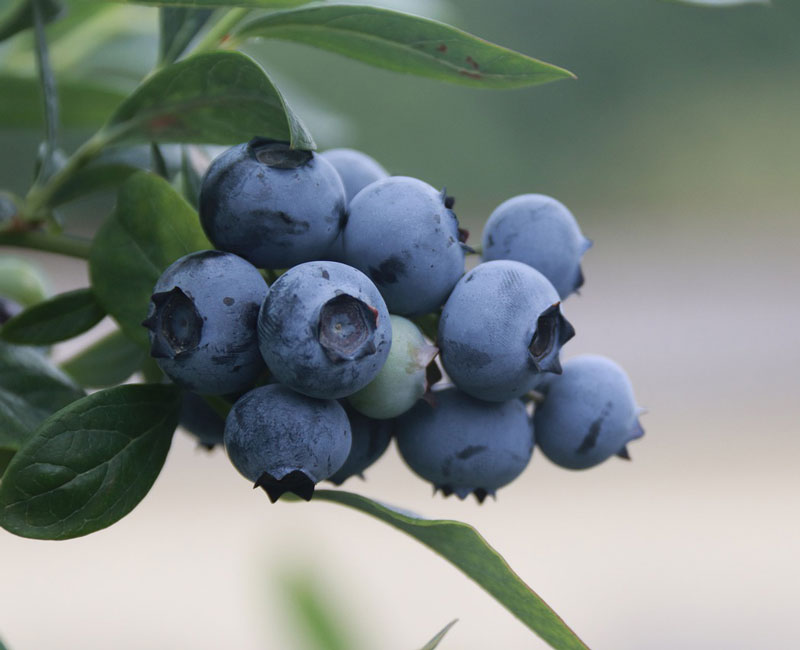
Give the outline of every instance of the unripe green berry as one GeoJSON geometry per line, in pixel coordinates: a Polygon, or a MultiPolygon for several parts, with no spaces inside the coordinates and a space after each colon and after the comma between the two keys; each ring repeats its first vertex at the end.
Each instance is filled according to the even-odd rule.
{"type": "Polygon", "coordinates": [[[379,419],[387,419],[395,417],[409,410],[424,394],[427,388],[426,369],[438,352],[438,349],[427,341],[417,326],[409,320],[400,316],[391,315],[392,343],[386,363],[372,382],[348,398],[349,402],[356,410],[370,418],[379,419]]]}

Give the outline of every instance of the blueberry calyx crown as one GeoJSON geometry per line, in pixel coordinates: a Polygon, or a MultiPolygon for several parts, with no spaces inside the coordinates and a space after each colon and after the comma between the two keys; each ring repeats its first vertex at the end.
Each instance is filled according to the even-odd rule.
{"type": "Polygon", "coordinates": [[[487,496],[491,495],[491,496],[495,497],[495,492],[487,490],[483,488],[457,488],[447,485],[438,485],[434,487],[434,494],[437,490],[441,491],[444,497],[448,497],[454,494],[461,500],[465,499],[470,494],[474,495],[479,504],[483,504],[487,496]]]}
{"type": "Polygon", "coordinates": [[[306,164],[312,160],[314,155],[312,151],[292,148],[288,142],[258,137],[251,140],[247,145],[253,156],[261,163],[275,169],[296,169],[306,164]]]}
{"type": "Polygon", "coordinates": [[[537,320],[537,326],[530,343],[528,347],[530,358],[537,371],[552,372],[556,374],[561,374],[562,370],[558,355],[561,346],[571,339],[575,334],[574,328],[564,317],[559,308],[561,302],[556,302],[541,313],[537,320]]]}
{"type": "Polygon", "coordinates": [[[334,362],[358,359],[376,352],[374,338],[378,317],[378,311],[362,301],[347,294],[342,293],[326,302],[320,310],[318,333],[318,340],[330,360],[334,362]]]}
{"type": "Polygon", "coordinates": [[[253,488],[261,487],[266,492],[271,502],[274,503],[285,493],[290,492],[309,502],[314,494],[315,484],[302,470],[293,470],[279,480],[267,472],[262,473],[256,481],[253,488]]]}
{"type": "Polygon", "coordinates": [[[192,299],[177,286],[167,292],[160,292],[152,295],[151,300],[155,310],[141,323],[153,333],[151,348],[151,356],[155,358],[175,358],[196,348],[200,342],[203,326],[203,320],[197,311],[192,299]]]}

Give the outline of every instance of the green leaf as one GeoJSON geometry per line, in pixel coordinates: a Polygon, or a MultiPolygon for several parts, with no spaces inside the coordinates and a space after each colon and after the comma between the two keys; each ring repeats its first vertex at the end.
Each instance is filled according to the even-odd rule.
{"type": "Polygon", "coordinates": [[[164,269],[180,257],[195,251],[213,248],[201,229],[197,214],[191,207],[165,180],[147,172],[136,172],[122,186],[118,194],[117,207],[96,234],[89,256],[89,269],[92,287],[98,300],[117,321],[125,334],[140,345],[148,346],[148,336],[140,323],[145,319],[152,289],[164,269]]]}
{"type": "MultiPolygon", "coordinates": [[[[11,460],[16,452],[8,449],[4,449],[0,448],[0,478],[1,478],[11,460]]],[[[3,650],[3,646],[0,644],[0,650],[3,650]]]]}
{"type": "MultiPolygon", "coordinates": [[[[34,20],[32,6],[32,0],[18,0],[10,4],[9,8],[0,12],[0,42],[20,32],[30,28],[34,25],[34,20]]],[[[63,8],[62,3],[55,0],[38,0],[41,2],[42,14],[45,23],[51,22],[58,17],[63,8]]]]}
{"type": "Polygon", "coordinates": [[[664,1],[676,4],[681,4],[708,7],[728,7],[746,5],[750,4],[767,5],[771,4],[770,0],[664,0],[664,1]]]}
{"type": "Polygon", "coordinates": [[[339,490],[316,490],[312,500],[326,500],[362,511],[406,533],[445,558],[482,587],[513,614],[551,646],[560,650],[572,649],[586,650],[586,646],[553,610],[515,574],[505,561],[483,538],[474,528],[461,522],[446,520],[430,520],[380,504],[359,495],[339,490]]]}
{"type": "Polygon", "coordinates": [[[45,418],[66,405],[84,396],[84,392],[65,374],[50,363],[48,359],[36,349],[11,345],[0,342],[0,449],[16,451],[45,418]]]}
{"type": "Polygon", "coordinates": [[[146,353],[143,348],[119,331],[115,331],[97,342],[62,364],[60,368],[82,386],[96,388],[114,386],[126,380],[139,369],[145,359],[146,353]]]}
{"type": "Polygon", "coordinates": [[[248,140],[257,135],[290,141],[294,147],[311,149],[315,146],[310,135],[261,67],[246,55],[236,52],[213,52],[197,55],[164,67],[146,79],[125,101],[112,116],[100,136],[105,144],[122,141],[230,144],[248,140]]]}
{"type": "Polygon", "coordinates": [[[223,8],[240,7],[265,8],[288,7],[297,6],[308,3],[311,0],[108,0],[114,2],[148,5],[167,7],[223,8]]]}
{"type": "Polygon", "coordinates": [[[91,289],[86,288],[60,294],[30,307],[5,323],[0,333],[0,337],[12,343],[36,345],[45,345],[67,340],[88,330],[98,323],[107,314],[96,300],[91,289]]]}
{"type": "MultiPolygon", "coordinates": [[[[72,128],[85,127],[96,128],[98,124],[103,123],[123,99],[123,95],[114,90],[97,87],[85,82],[62,78],[57,80],[60,103],[60,119],[63,126],[72,128]]],[[[0,73],[0,85],[4,97],[13,97],[13,101],[0,101],[0,123],[7,128],[25,128],[38,129],[43,123],[41,107],[41,92],[38,79],[4,73],[0,73]]]]}
{"type": "Polygon", "coordinates": [[[54,195],[50,203],[54,207],[67,203],[96,192],[117,187],[140,168],[131,165],[113,162],[113,163],[91,164],[83,168],[78,169],[58,190],[54,195]]]}
{"type": "Polygon", "coordinates": [[[353,625],[348,621],[343,620],[342,612],[338,611],[333,596],[333,591],[327,588],[322,582],[319,575],[307,569],[288,572],[284,570],[277,587],[281,594],[281,601],[291,622],[296,640],[296,647],[301,647],[305,650],[351,650],[360,646],[353,637],[353,625]]]}
{"type": "Polygon", "coordinates": [[[438,21],[372,6],[323,4],[268,14],[243,25],[233,34],[234,41],[255,37],[271,38],[295,41],[341,54],[382,68],[470,86],[486,88],[511,88],[529,86],[574,76],[565,70],[491,43],[438,21]]]}
{"type": "Polygon", "coordinates": [[[173,385],[122,385],[95,393],[68,406],[48,418],[11,460],[0,484],[0,526],[19,536],[41,539],[67,539],[89,534],[113,524],[131,511],[149,491],[165,461],[178,420],[180,393],[173,385]]]}
{"type": "Polygon", "coordinates": [[[421,649],[424,650],[434,650],[439,644],[443,639],[447,632],[454,626],[458,619],[455,619],[449,623],[435,636],[421,649]]]}
{"type": "Polygon", "coordinates": [[[201,10],[182,7],[162,6],[159,12],[160,26],[159,61],[166,63],[171,63],[178,59],[190,43],[212,16],[214,10],[208,9],[201,10]]]}

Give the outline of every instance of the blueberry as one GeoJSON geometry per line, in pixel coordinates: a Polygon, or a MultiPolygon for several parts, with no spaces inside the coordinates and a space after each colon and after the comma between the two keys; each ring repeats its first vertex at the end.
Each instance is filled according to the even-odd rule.
{"type": "Polygon", "coordinates": [[[399,450],[403,458],[413,471],[442,491],[447,496],[454,493],[462,499],[472,492],[481,503],[487,495],[494,495],[497,489],[511,482],[525,469],[532,455],[534,440],[532,423],[522,402],[518,400],[495,403],[478,400],[454,388],[434,393],[435,407],[421,401],[396,421],[396,437],[399,450]]]}
{"type": "Polygon", "coordinates": [[[183,391],[179,420],[179,424],[198,441],[200,445],[210,450],[223,443],[225,419],[200,396],[191,392],[183,391]]]}
{"type": "Polygon", "coordinates": [[[515,260],[529,265],[541,272],[553,284],[562,300],[574,292],[583,285],[584,280],[580,265],[581,257],[593,243],[583,236],[573,215],[564,205],[555,199],[541,194],[526,194],[511,198],[497,207],[488,219],[483,232],[483,261],[503,259],[515,260]]]}
{"type": "Polygon", "coordinates": [[[366,417],[353,409],[346,409],[352,433],[352,446],[349,454],[343,466],[328,479],[336,485],[340,485],[350,477],[357,475],[363,479],[363,472],[380,458],[388,447],[392,436],[392,422],[388,420],[378,420],[366,417]]]}
{"type": "Polygon", "coordinates": [[[37,266],[25,259],[16,256],[3,254],[0,258],[0,296],[10,300],[24,308],[45,300],[50,292],[47,281],[37,266]]]}
{"type": "Polygon", "coordinates": [[[22,306],[17,302],[8,298],[2,297],[0,295],[0,327],[6,322],[18,314],[23,310],[22,306]]]}
{"type": "Polygon", "coordinates": [[[225,449],[232,463],[241,474],[265,490],[273,503],[288,490],[309,501],[317,483],[332,476],[344,463],[351,449],[351,429],[345,410],[334,400],[320,400],[307,397],[279,384],[271,384],[253,389],[237,400],[226,419],[224,435],[225,449]]]}
{"type": "Polygon", "coordinates": [[[389,354],[392,338],[391,325],[386,305],[374,284],[357,269],[335,262],[309,262],[293,267],[276,280],[262,306],[258,319],[258,336],[261,353],[274,377],[282,383],[308,396],[322,398],[338,398],[347,396],[362,388],[376,376],[389,354]]]}
{"type": "Polygon", "coordinates": [[[444,307],[439,325],[438,342],[442,363],[447,374],[460,389],[480,399],[502,401],[521,396],[533,388],[542,372],[560,372],[559,351],[562,345],[574,335],[574,329],[561,313],[558,295],[552,285],[540,272],[520,262],[503,260],[482,263],[467,273],[457,284],[444,307]]]}
{"type": "Polygon", "coordinates": [[[344,188],[337,172],[331,164],[310,151],[291,149],[287,143],[259,138],[234,147],[213,160],[203,179],[200,196],[199,215],[205,232],[217,248],[237,254],[261,268],[284,268],[322,257],[339,233],[345,217],[345,201],[344,188]]]}
{"type": "Polygon", "coordinates": [[[354,408],[370,418],[383,419],[393,418],[403,413],[413,406],[415,402],[423,396],[428,388],[427,368],[438,352],[437,348],[426,341],[422,333],[414,323],[400,316],[391,315],[392,335],[392,342],[389,356],[377,376],[366,386],[347,399],[354,408]]]}
{"type": "Polygon", "coordinates": [[[614,362],[604,357],[595,355],[584,355],[565,361],[562,375],[549,378],[543,387],[545,395],[544,401],[536,406],[534,417],[538,444],[545,455],[557,465],[571,469],[583,469],[595,466],[615,454],[629,460],[626,444],[645,434],[637,419],[643,411],[636,405],[631,384],[625,372],[614,362]]]}
{"type": "Polygon", "coordinates": [[[446,196],[423,181],[407,177],[390,177],[368,185],[355,196],[349,205],[349,217],[343,233],[344,261],[366,273],[381,291],[391,312],[402,315],[424,314],[436,310],[441,306],[464,271],[464,258],[457,218],[445,204],[446,196]]]}
{"type": "Polygon", "coordinates": [[[343,183],[348,204],[358,192],[371,183],[389,176],[388,172],[375,160],[365,153],[350,148],[336,148],[318,154],[331,163],[339,174],[343,183]]]}
{"type": "Polygon", "coordinates": [[[226,394],[248,390],[265,367],[258,349],[256,325],[259,308],[268,292],[267,284],[254,266],[234,254],[217,251],[200,251],[182,257],[167,268],[154,287],[147,318],[143,324],[149,329],[151,353],[164,373],[177,384],[191,391],[203,394],[226,394]]]}

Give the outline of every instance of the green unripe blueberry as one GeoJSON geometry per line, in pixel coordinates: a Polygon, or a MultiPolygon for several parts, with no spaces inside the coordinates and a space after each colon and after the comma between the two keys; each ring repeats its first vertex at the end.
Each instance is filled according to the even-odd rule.
{"type": "Polygon", "coordinates": [[[438,352],[437,348],[429,343],[415,324],[406,318],[390,314],[392,333],[392,345],[386,362],[375,378],[365,387],[347,398],[354,409],[370,418],[379,419],[387,419],[395,417],[409,410],[427,390],[426,369],[438,352]]]}
{"type": "Polygon", "coordinates": [[[35,265],[25,259],[10,255],[3,255],[0,259],[0,297],[11,299],[23,307],[27,307],[45,300],[49,294],[48,285],[43,275],[35,265]]]}

